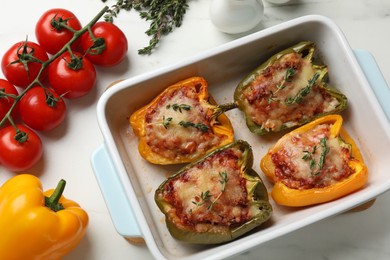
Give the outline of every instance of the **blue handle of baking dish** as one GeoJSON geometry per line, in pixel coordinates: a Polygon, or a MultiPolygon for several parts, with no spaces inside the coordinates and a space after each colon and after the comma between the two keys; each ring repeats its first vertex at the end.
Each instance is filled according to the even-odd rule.
{"type": "Polygon", "coordinates": [[[390,122],[390,90],[382,74],[380,69],[371,53],[365,50],[354,50],[354,53],[366,77],[369,82],[372,89],[375,94],[377,99],[383,110],[389,122],[390,122]]]}
{"type": "Polygon", "coordinates": [[[95,176],[99,185],[114,225],[118,233],[124,237],[135,238],[142,238],[142,234],[136,220],[130,203],[128,200],[112,162],[104,143],[92,154],[91,161],[95,176]]]}
{"type": "MultiPolygon", "coordinates": [[[[115,227],[118,233],[125,237],[142,237],[142,234],[137,224],[131,205],[128,200],[109,156],[107,152],[104,143],[96,150],[92,156],[92,165],[101,190],[115,227]]],[[[379,102],[389,121],[390,121],[390,91],[382,74],[373,56],[368,52],[364,50],[355,50],[354,53],[370,84],[379,102]]]]}

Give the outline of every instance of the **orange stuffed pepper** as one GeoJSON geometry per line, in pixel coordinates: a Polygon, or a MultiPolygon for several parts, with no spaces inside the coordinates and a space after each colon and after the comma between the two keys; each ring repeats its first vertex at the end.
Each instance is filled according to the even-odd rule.
{"type": "Polygon", "coordinates": [[[272,190],[272,196],[276,203],[281,205],[298,207],[312,205],[327,202],[337,199],[360,189],[366,185],[368,178],[368,172],[360,151],[353,140],[342,126],[343,118],[339,115],[327,115],[298,128],[282,137],[268,152],[262,159],[260,165],[261,169],[275,184],[272,190]]]}
{"type": "Polygon", "coordinates": [[[232,142],[234,138],[234,134],[232,126],[228,118],[223,112],[229,109],[235,108],[236,104],[217,105],[209,93],[207,81],[201,77],[192,77],[176,83],[168,87],[148,104],[132,114],[130,118],[130,123],[135,133],[139,138],[139,144],[138,149],[141,156],[149,162],[162,165],[186,163],[194,161],[212,150],[232,142]]]}

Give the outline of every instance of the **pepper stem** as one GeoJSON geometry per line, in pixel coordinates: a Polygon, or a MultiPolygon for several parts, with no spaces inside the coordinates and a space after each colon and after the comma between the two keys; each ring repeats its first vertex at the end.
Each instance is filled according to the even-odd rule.
{"type": "Polygon", "coordinates": [[[61,179],[57,185],[56,189],[54,191],[50,197],[45,197],[45,206],[56,212],[64,209],[63,205],[60,203],[59,202],[65,188],[66,182],[65,180],[61,179]]]}
{"type": "Polygon", "coordinates": [[[214,114],[214,118],[216,118],[223,113],[230,110],[234,109],[238,107],[237,103],[233,102],[230,102],[232,103],[229,103],[218,105],[216,110],[214,114]]]}

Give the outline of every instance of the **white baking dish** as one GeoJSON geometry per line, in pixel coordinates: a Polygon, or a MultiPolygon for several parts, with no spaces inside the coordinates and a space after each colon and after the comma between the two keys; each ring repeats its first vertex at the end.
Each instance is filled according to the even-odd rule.
{"type": "MultiPolygon", "coordinates": [[[[365,51],[352,51],[343,34],[331,20],[321,16],[312,15],[295,19],[226,44],[180,63],[123,81],[108,89],[100,98],[97,110],[98,120],[105,142],[92,157],[92,164],[98,181],[118,232],[125,237],[142,236],[153,255],[158,259],[220,259],[242,252],[262,243],[325,218],[345,211],[373,199],[390,188],[388,155],[390,150],[390,105],[390,92],[373,58],[365,51]],[[336,87],[348,97],[349,101],[347,110],[343,112],[345,126],[357,143],[362,152],[370,174],[368,185],[364,189],[333,202],[311,207],[294,209],[278,206],[270,199],[274,209],[271,220],[256,230],[236,240],[226,244],[210,246],[188,245],[174,240],[166,229],[164,217],[153,200],[155,190],[168,174],[175,172],[180,166],[159,166],[151,164],[142,159],[137,150],[138,140],[128,123],[128,117],[136,110],[147,103],[169,85],[192,76],[203,76],[209,83],[210,92],[220,104],[232,101],[235,87],[242,78],[273,54],[304,40],[310,40],[316,42],[321,60],[329,67],[330,84],[336,87]]],[[[249,142],[252,146],[255,158],[254,168],[261,176],[269,190],[272,186],[261,172],[259,165],[260,160],[270,146],[276,141],[276,137],[258,137],[247,130],[242,112],[236,109],[227,113],[235,129],[235,137],[249,142]]]]}

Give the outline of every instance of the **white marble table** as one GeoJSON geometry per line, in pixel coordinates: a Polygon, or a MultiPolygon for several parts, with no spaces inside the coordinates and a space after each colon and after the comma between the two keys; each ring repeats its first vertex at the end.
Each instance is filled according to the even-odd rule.
{"type": "MultiPolygon", "coordinates": [[[[149,39],[144,33],[149,24],[140,19],[137,12],[122,12],[115,23],[124,30],[129,41],[128,60],[119,67],[112,69],[99,69],[96,89],[85,98],[68,102],[68,116],[65,123],[55,131],[42,135],[45,147],[45,154],[43,160],[29,172],[39,176],[45,188],[53,188],[61,177],[68,181],[65,193],[66,197],[77,201],[89,212],[90,222],[87,234],[78,247],[65,258],[70,260],[149,259],[153,258],[146,246],[137,246],[129,243],[116,232],[96,181],[90,163],[91,154],[103,141],[96,119],[96,103],[100,95],[110,83],[116,80],[130,77],[171,64],[250,33],[306,14],[319,14],[327,16],[334,20],[344,32],[352,48],[369,50],[374,56],[387,82],[390,82],[390,0],[297,0],[281,6],[273,5],[265,2],[265,18],[252,32],[238,35],[229,35],[219,32],[210,22],[208,10],[209,0],[189,1],[189,7],[182,26],[163,39],[159,48],[151,56],[138,56],[137,50],[146,45],[149,39]]],[[[250,252],[234,257],[234,259],[308,259],[312,260],[321,259],[375,259],[379,260],[390,259],[390,206],[390,193],[386,193],[378,197],[372,208],[356,213],[347,213],[327,219],[253,248],[250,252]]],[[[2,0],[0,20],[0,56],[12,43],[25,39],[27,34],[31,40],[35,40],[34,31],[34,23],[45,10],[56,7],[66,8],[74,12],[84,24],[89,21],[104,5],[100,0],[43,0],[39,1],[17,0],[2,0]]],[[[0,184],[15,174],[0,167],[0,184]]]]}

